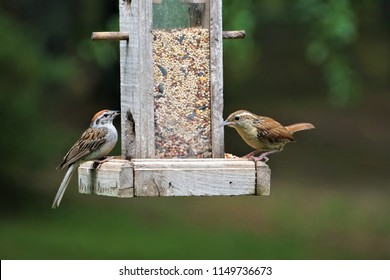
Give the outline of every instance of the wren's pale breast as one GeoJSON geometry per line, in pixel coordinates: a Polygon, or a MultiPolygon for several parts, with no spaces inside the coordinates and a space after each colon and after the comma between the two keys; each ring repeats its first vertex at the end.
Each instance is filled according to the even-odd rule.
{"type": "Polygon", "coordinates": [[[258,133],[256,127],[252,125],[247,125],[243,124],[239,126],[234,126],[234,127],[239,134],[248,145],[257,150],[263,150],[264,148],[264,143],[258,140],[258,133]]]}

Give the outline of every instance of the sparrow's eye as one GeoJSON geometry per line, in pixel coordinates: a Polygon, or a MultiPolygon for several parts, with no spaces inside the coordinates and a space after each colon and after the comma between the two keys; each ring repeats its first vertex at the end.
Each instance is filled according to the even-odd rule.
{"type": "Polygon", "coordinates": [[[104,117],[108,117],[108,113],[104,113],[103,116],[104,117]]]}
{"type": "Polygon", "coordinates": [[[240,120],[240,116],[236,116],[233,118],[237,121],[240,120]]]}

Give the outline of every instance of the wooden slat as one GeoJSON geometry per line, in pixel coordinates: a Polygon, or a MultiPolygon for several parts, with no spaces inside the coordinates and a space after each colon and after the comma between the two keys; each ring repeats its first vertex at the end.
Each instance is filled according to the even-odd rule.
{"type": "Polygon", "coordinates": [[[269,167],[264,163],[260,161],[256,161],[256,195],[261,196],[266,196],[270,195],[270,189],[271,171],[269,167]]]}
{"type": "Polygon", "coordinates": [[[210,196],[223,195],[227,196],[232,195],[255,195],[255,180],[254,163],[250,161],[244,161],[209,160],[192,160],[188,159],[186,160],[144,161],[134,160],[134,174],[135,196],[210,196]]]}
{"type": "Polygon", "coordinates": [[[211,92],[211,118],[212,140],[212,153],[214,158],[224,158],[224,129],[222,125],[223,119],[223,58],[222,35],[222,0],[210,1],[210,76],[211,84],[210,88],[211,92]]]}
{"type": "Polygon", "coordinates": [[[128,33],[131,40],[120,42],[121,101],[122,145],[122,156],[127,159],[134,158],[153,158],[155,154],[154,131],[154,113],[153,90],[152,39],[151,33],[152,23],[152,1],[137,0],[127,1],[119,0],[120,24],[120,31],[128,33]]]}
{"type": "Polygon", "coordinates": [[[79,192],[86,194],[94,194],[118,197],[134,197],[133,176],[133,169],[130,162],[126,160],[113,159],[103,164],[97,171],[94,167],[94,162],[90,161],[82,164],[78,169],[79,181],[79,192]]]}
{"type": "Polygon", "coordinates": [[[101,166],[99,170],[93,169],[93,162],[88,162],[81,165],[79,169],[79,189],[81,193],[104,195],[117,197],[150,196],[225,196],[248,195],[269,195],[270,183],[270,168],[265,164],[258,161],[256,170],[254,161],[238,159],[135,159],[131,161],[112,159],[101,166]]]}

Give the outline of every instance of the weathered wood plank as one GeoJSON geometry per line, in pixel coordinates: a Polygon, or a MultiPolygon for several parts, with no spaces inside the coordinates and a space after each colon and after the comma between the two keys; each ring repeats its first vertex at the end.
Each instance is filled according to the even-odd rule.
{"type": "Polygon", "coordinates": [[[114,159],[102,164],[97,171],[94,167],[94,162],[90,161],[82,164],[78,169],[79,181],[79,192],[86,194],[94,194],[118,197],[134,197],[133,174],[133,170],[130,161],[114,159]]]}
{"type": "Polygon", "coordinates": [[[222,0],[216,0],[214,1],[210,1],[210,79],[211,101],[211,118],[212,140],[212,150],[213,158],[224,158],[224,129],[222,125],[223,119],[223,63],[222,30],[222,0]]]}
{"type": "Polygon", "coordinates": [[[205,159],[184,159],[182,160],[161,160],[157,161],[149,160],[133,160],[134,168],[134,174],[135,196],[207,196],[224,195],[228,196],[233,195],[255,195],[255,181],[254,162],[245,160],[205,159]]]}
{"type": "Polygon", "coordinates": [[[270,170],[267,164],[258,161],[256,168],[253,161],[240,159],[133,159],[132,161],[113,159],[101,166],[99,170],[95,170],[92,162],[83,163],[79,169],[79,189],[80,193],[94,194],[118,197],[149,196],[218,196],[253,195],[269,195],[270,185],[270,170]]]}
{"type": "Polygon", "coordinates": [[[151,33],[152,25],[152,1],[137,0],[127,1],[119,0],[120,24],[120,32],[124,32],[128,33],[131,40],[120,42],[120,65],[121,87],[121,103],[122,143],[122,156],[127,159],[134,158],[153,158],[155,154],[154,131],[154,113],[153,90],[153,74],[151,33]]]}
{"type": "Polygon", "coordinates": [[[256,195],[261,196],[269,196],[270,194],[270,189],[271,171],[268,165],[263,162],[257,160],[256,165],[256,195]]]}

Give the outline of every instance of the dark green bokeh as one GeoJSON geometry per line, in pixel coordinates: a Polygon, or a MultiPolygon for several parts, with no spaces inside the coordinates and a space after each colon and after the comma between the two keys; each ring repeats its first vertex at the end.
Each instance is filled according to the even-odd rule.
{"type": "MultiPolygon", "coordinates": [[[[118,30],[118,10],[116,1],[17,1],[0,4],[0,116],[4,121],[1,141],[2,153],[0,213],[0,258],[5,259],[300,259],[390,259],[388,154],[390,109],[389,74],[389,1],[306,0],[292,1],[224,0],[224,30],[244,29],[248,32],[246,40],[224,41],[224,78],[225,116],[239,108],[275,118],[285,124],[301,121],[311,121],[317,129],[297,134],[297,143],[288,145],[283,153],[273,155],[269,163],[272,170],[271,196],[267,197],[211,197],[118,199],[78,194],[74,177],[60,208],[54,211],[49,207],[64,173],[54,170],[62,157],[87,126],[92,115],[102,108],[120,108],[118,43],[112,42],[92,42],[89,35],[94,31],[118,30]]],[[[250,151],[233,129],[226,129],[226,151],[242,156],[250,151]]],[[[118,144],[113,154],[120,154],[120,148],[118,144]]]]}

